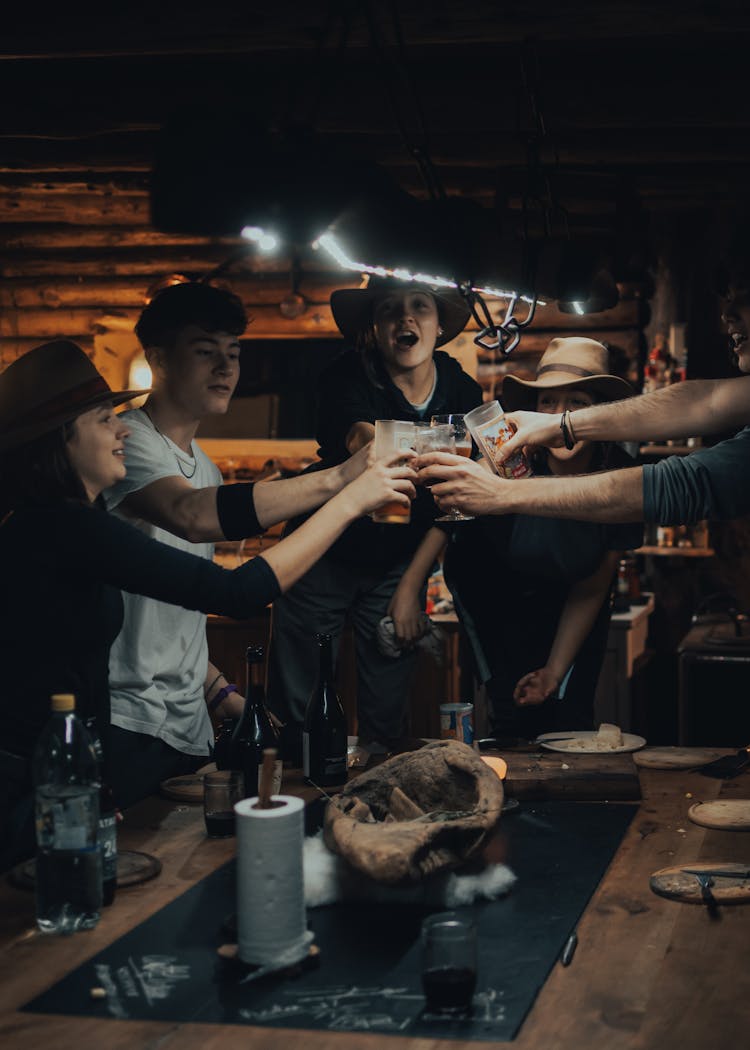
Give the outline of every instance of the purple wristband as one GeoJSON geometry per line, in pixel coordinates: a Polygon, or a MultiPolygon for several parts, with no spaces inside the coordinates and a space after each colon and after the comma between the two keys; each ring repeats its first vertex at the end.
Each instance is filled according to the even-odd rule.
{"type": "Polygon", "coordinates": [[[227,697],[230,693],[238,691],[236,684],[232,684],[230,683],[220,689],[217,692],[208,703],[208,709],[212,714],[227,697]]]}

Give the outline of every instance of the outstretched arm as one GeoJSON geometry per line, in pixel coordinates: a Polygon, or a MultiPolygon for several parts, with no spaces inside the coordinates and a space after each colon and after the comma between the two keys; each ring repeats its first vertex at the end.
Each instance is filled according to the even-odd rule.
{"type": "MultiPolygon", "coordinates": [[[[636,397],[577,410],[571,420],[576,440],[662,440],[714,433],[750,424],[750,376],[719,380],[692,380],[636,397]]],[[[507,418],[516,429],[516,434],[503,447],[497,458],[502,461],[520,446],[536,446],[559,447],[563,442],[559,416],[540,413],[518,412],[507,414],[507,418]]]]}
{"type": "Polygon", "coordinates": [[[341,465],[291,478],[257,483],[195,489],[183,477],[175,476],[161,478],[126,497],[120,505],[126,515],[144,520],[191,542],[215,542],[230,538],[241,538],[236,535],[237,527],[227,530],[233,534],[228,536],[223,526],[228,518],[221,511],[222,506],[231,508],[231,521],[246,518],[245,535],[252,535],[290,517],[315,509],[358,477],[368,466],[368,450],[364,446],[341,465]],[[246,514],[242,514],[242,503],[246,504],[246,514]]]}
{"type": "Polygon", "coordinates": [[[399,452],[387,459],[375,461],[365,472],[344,488],[290,535],[261,555],[273,571],[282,592],[286,590],[310,568],[353,521],[392,500],[408,504],[415,494],[413,482],[417,477],[411,466],[403,464],[404,452],[399,452]]]}
{"type": "Polygon", "coordinates": [[[418,458],[417,463],[420,481],[438,479],[430,490],[443,511],[455,506],[464,513],[476,515],[519,513],[579,520],[620,523],[643,521],[643,469],[638,467],[581,476],[561,478],[528,478],[520,480],[508,480],[492,474],[478,463],[446,453],[432,453],[418,458]]]}
{"type": "Polygon", "coordinates": [[[610,587],[619,556],[617,552],[609,551],[605,556],[596,571],[589,577],[574,584],[562,609],[555,637],[545,666],[523,676],[516,685],[513,696],[514,701],[518,706],[537,705],[555,693],[575,660],[581,647],[592,628],[610,587]]]}

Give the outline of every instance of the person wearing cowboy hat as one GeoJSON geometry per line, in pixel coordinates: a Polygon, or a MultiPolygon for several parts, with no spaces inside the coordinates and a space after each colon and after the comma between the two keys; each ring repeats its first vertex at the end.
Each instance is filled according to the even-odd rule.
{"type": "MultiPolygon", "coordinates": [[[[481,518],[457,535],[446,556],[446,577],[474,652],[479,675],[487,686],[493,732],[498,736],[532,738],[547,730],[592,729],[594,695],[606,644],[610,613],[609,597],[621,552],[641,544],[641,528],[623,525],[598,526],[519,515],[505,518],[481,518]]],[[[597,402],[625,399],[633,394],[629,384],[608,372],[608,350],[598,341],[576,336],[552,339],[539,363],[535,380],[526,380],[510,374],[503,379],[501,399],[505,409],[529,407],[548,414],[574,413],[597,402]]],[[[535,475],[570,476],[633,462],[620,448],[579,441],[566,448],[547,449],[531,464],[535,475]]]]}
{"type": "Polygon", "coordinates": [[[3,732],[0,769],[0,867],[31,846],[31,787],[29,761],[38,735],[47,718],[51,693],[74,691],[80,717],[96,720],[109,770],[109,650],[124,616],[121,591],[144,594],[179,606],[243,618],[263,608],[308,569],[349,523],[388,500],[408,501],[413,492],[411,467],[376,463],[334,497],[291,538],[233,571],[152,540],[139,530],[105,511],[100,497],[103,490],[124,476],[128,428],[114,409],[143,391],[112,391],[82,349],[74,343],[60,339],[31,350],[0,374],[0,575],[0,654],[4,675],[0,704],[3,732]]]}
{"type": "Polygon", "coordinates": [[[453,470],[443,468],[444,484],[433,489],[439,500],[473,514],[524,513],[596,522],[635,521],[671,525],[696,523],[706,519],[724,521],[750,514],[750,271],[750,218],[739,216],[730,242],[724,249],[717,286],[732,359],[742,376],[711,380],[692,379],[624,401],[591,406],[577,413],[570,431],[570,418],[523,411],[509,412],[508,419],[517,432],[501,449],[498,459],[505,459],[522,447],[562,447],[566,437],[597,441],[665,441],[741,428],[733,437],[712,446],[615,473],[603,472],[574,480],[533,478],[522,488],[503,484],[503,479],[455,463],[453,470]]]}
{"type": "MultiPolygon", "coordinates": [[[[424,590],[427,577],[446,540],[443,532],[431,525],[437,513],[429,493],[420,491],[412,506],[410,524],[377,524],[369,520],[358,521],[317,565],[273,609],[267,697],[272,711],[286,726],[289,739],[299,739],[306,704],[317,673],[315,633],[332,634],[336,651],[347,614],[352,621],[356,644],[358,734],[363,747],[384,751],[393,739],[401,735],[409,687],[416,657],[414,646],[425,631],[424,590]],[[377,642],[378,624],[387,616],[392,617],[396,640],[402,654],[396,658],[380,651],[377,642]]],[[[454,339],[468,322],[469,311],[459,297],[419,283],[372,277],[365,288],[335,290],[330,298],[333,317],[349,348],[320,376],[316,432],[322,466],[343,463],[372,439],[377,418],[429,422],[434,413],[464,413],[481,403],[481,389],[450,355],[438,348],[454,339]]]]}

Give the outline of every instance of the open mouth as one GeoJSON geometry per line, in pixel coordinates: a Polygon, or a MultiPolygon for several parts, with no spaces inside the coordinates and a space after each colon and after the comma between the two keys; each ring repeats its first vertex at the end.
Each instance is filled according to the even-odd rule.
{"type": "Polygon", "coordinates": [[[418,336],[414,332],[406,330],[396,334],[395,341],[396,345],[401,349],[409,350],[418,342],[418,336]]]}
{"type": "Polygon", "coordinates": [[[729,333],[734,350],[737,351],[747,342],[747,335],[745,332],[733,331],[729,333]]]}

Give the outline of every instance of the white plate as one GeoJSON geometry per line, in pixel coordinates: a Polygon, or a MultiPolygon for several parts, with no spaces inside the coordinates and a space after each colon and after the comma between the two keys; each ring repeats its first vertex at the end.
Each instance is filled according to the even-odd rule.
{"type": "Polygon", "coordinates": [[[640,736],[623,732],[623,743],[620,747],[603,750],[597,748],[581,746],[583,742],[591,741],[598,736],[597,731],[578,731],[571,734],[570,739],[547,740],[547,738],[561,737],[563,733],[550,733],[540,735],[536,741],[543,748],[558,752],[574,754],[598,754],[602,755],[624,753],[636,751],[645,746],[646,740],[640,736]],[[570,746],[574,744],[578,746],[570,746]]]}

